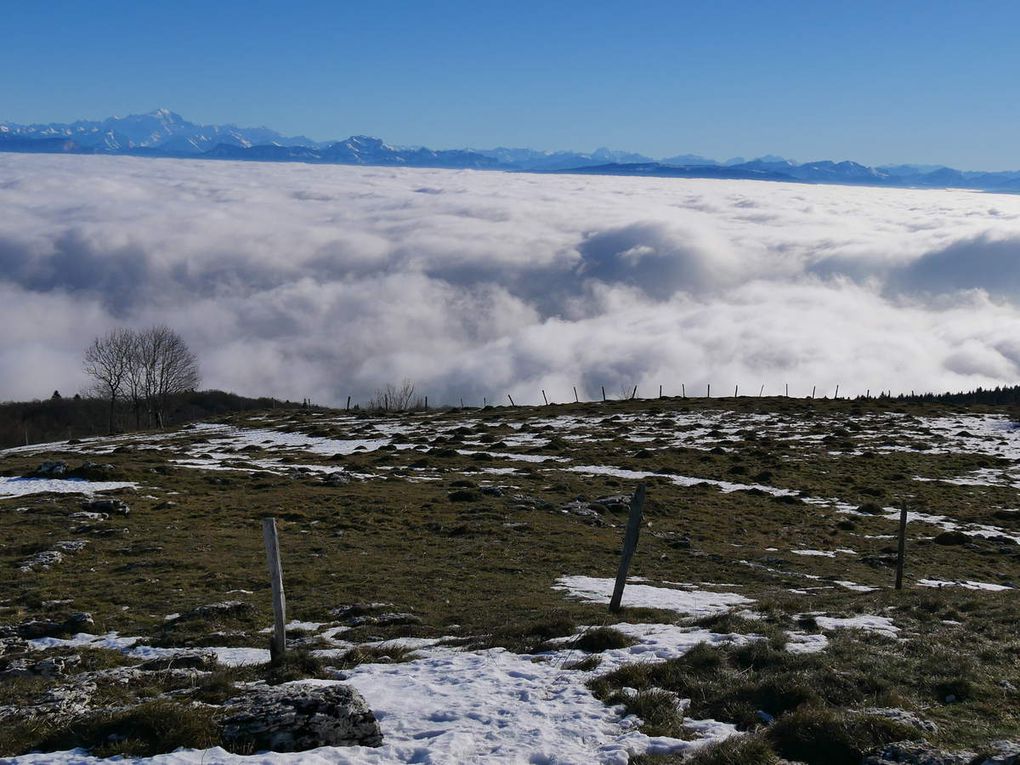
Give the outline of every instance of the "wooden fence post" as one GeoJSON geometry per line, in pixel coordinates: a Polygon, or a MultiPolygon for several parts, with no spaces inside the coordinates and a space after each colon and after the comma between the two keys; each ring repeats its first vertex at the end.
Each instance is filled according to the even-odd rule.
{"type": "Polygon", "coordinates": [[[271,642],[270,652],[272,664],[278,664],[284,660],[286,649],[286,631],[285,600],[282,571],[275,517],[264,517],[262,523],[272,592],[274,616],[274,630],[271,642]]]}
{"type": "Polygon", "coordinates": [[[787,382],[785,385],[785,397],[789,398],[789,386],[787,382]]]}
{"type": "Polygon", "coordinates": [[[706,397],[710,398],[710,383],[708,383],[706,389],[706,397]]]}
{"type": "Polygon", "coordinates": [[[638,385],[635,385],[631,396],[631,400],[634,400],[636,397],[637,389],[638,385]]]}
{"type": "Polygon", "coordinates": [[[629,516],[623,546],[620,563],[614,589],[609,608],[610,612],[616,612],[620,610],[622,597],[625,585],[630,562],[637,545],[639,534],[646,489],[645,484],[641,483],[637,488],[631,500],[629,516]]]}
{"type": "Polygon", "coordinates": [[[577,392],[576,386],[573,386],[573,390],[575,397],[575,403],[579,403],[579,398],[577,392]]]}
{"type": "Polygon", "coordinates": [[[760,389],[759,396],[760,399],[763,396],[764,388],[765,387],[764,384],[763,384],[760,389]]]}
{"type": "Polygon", "coordinates": [[[899,528],[895,586],[895,590],[901,590],[905,560],[905,552],[907,517],[907,507],[905,502],[901,509],[899,528]]]}
{"type": "Polygon", "coordinates": [[[812,389],[811,399],[814,399],[816,390],[816,386],[813,386],[812,389]]]}
{"type": "Polygon", "coordinates": [[[662,386],[660,383],[659,388],[659,394],[658,396],[661,400],[662,396],[662,386]]]}
{"type": "Polygon", "coordinates": [[[544,401],[545,401],[545,405],[549,405],[547,404],[549,403],[545,393],[544,389],[542,389],[542,393],[544,401]]]}
{"type": "Polygon", "coordinates": [[[838,399],[839,385],[837,384],[835,388],[834,397],[833,396],[834,399],[838,399]]]}
{"type": "Polygon", "coordinates": [[[734,396],[735,399],[738,395],[738,385],[735,385],[734,396]]]}
{"type": "Polygon", "coordinates": [[[606,402],[606,397],[605,388],[604,386],[605,385],[601,386],[603,402],[606,402]]]}
{"type": "Polygon", "coordinates": [[[509,400],[512,407],[514,407],[516,406],[510,394],[507,394],[509,400]]]}
{"type": "Polygon", "coordinates": [[[686,396],[685,385],[686,384],[682,383],[682,398],[686,399],[686,396]]]}
{"type": "Polygon", "coordinates": [[[350,409],[351,395],[347,397],[346,407],[345,411],[349,411],[350,409]]]}

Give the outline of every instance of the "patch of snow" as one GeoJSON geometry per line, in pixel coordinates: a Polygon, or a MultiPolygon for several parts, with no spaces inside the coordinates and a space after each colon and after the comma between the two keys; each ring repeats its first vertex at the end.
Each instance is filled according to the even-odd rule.
{"type": "MultiPolygon", "coordinates": [[[[734,593],[714,592],[693,589],[685,590],[639,584],[625,586],[622,601],[622,606],[658,608],[693,616],[704,616],[726,612],[735,607],[753,604],[753,600],[734,593]]],[[[583,576],[565,576],[558,579],[553,588],[567,591],[570,595],[592,603],[610,603],[616,580],[609,578],[598,578],[583,576]]]]}
{"type": "Polygon", "coordinates": [[[138,487],[136,482],[104,482],[90,481],[83,479],[51,479],[16,477],[0,477],[0,497],[16,497],[37,494],[51,493],[92,495],[101,492],[127,488],[133,489],[138,487]]]}
{"type": "Polygon", "coordinates": [[[819,627],[824,630],[849,629],[857,629],[882,634],[888,637],[896,637],[899,631],[890,618],[873,615],[860,615],[846,618],[835,617],[815,616],[815,621],[819,627]]]}
{"type": "Polygon", "coordinates": [[[787,639],[786,650],[791,653],[800,654],[822,652],[828,645],[828,638],[823,634],[811,634],[800,631],[787,631],[787,639]]]}
{"type": "Polygon", "coordinates": [[[947,587],[959,587],[972,590],[1001,591],[1016,589],[1010,586],[966,580],[952,581],[948,581],[929,579],[920,579],[917,584],[926,587],[938,588],[947,587]]]}

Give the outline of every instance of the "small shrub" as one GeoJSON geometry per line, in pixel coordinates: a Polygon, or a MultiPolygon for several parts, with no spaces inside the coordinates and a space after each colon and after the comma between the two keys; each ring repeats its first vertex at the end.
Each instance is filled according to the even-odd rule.
{"type": "Polygon", "coordinates": [[[397,663],[410,661],[416,658],[416,654],[410,649],[398,646],[356,646],[343,655],[339,660],[330,662],[334,666],[339,669],[350,669],[361,664],[384,663],[397,663]]]}
{"type": "Polygon", "coordinates": [[[598,627],[586,631],[579,635],[576,640],[572,642],[572,647],[591,653],[596,653],[606,650],[626,648],[637,643],[636,639],[618,630],[608,627],[598,627]]]}
{"type": "Polygon", "coordinates": [[[321,678],[325,677],[323,660],[307,651],[292,651],[287,652],[281,662],[268,665],[266,680],[269,684],[279,684],[307,678],[321,678]]]}
{"type": "Polygon", "coordinates": [[[684,716],[673,693],[660,689],[645,689],[632,694],[617,692],[608,699],[607,703],[624,705],[628,714],[632,714],[642,719],[641,728],[647,735],[681,737],[684,716]]]}
{"type": "Polygon", "coordinates": [[[602,664],[602,657],[595,655],[589,655],[575,662],[563,665],[563,669],[568,670],[573,670],[585,672],[597,669],[602,664]]]}
{"type": "Polygon", "coordinates": [[[766,738],[756,735],[746,735],[742,736],[734,736],[699,750],[695,754],[683,761],[688,765],[773,765],[779,760],[766,738]]]}
{"type": "Polygon", "coordinates": [[[147,756],[170,752],[181,747],[204,749],[218,744],[218,731],[215,720],[206,708],[165,701],[154,701],[116,712],[98,712],[75,719],[52,731],[33,747],[44,751],[59,751],[83,747],[99,758],[116,755],[147,756]]]}
{"type": "Polygon", "coordinates": [[[867,715],[848,715],[819,707],[807,707],[782,716],[766,732],[775,749],[782,757],[814,765],[857,765],[867,750],[895,741],[918,738],[917,731],[887,718],[867,715]]]}

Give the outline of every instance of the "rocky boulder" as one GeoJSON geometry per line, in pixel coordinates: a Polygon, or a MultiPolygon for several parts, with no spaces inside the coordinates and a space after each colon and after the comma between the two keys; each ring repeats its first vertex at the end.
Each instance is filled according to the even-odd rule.
{"type": "Polygon", "coordinates": [[[325,746],[380,746],[383,738],[376,718],[359,692],[351,686],[339,684],[321,686],[298,683],[267,687],[225,702],[221,726],[223,742],[231,748],[250,748],[280,752],[298,752],[325,746]]]}
{"type": "Polygon", "coordinates": [[[962,545],[971,541],[969,536],[959,531],[952,530],[942,532],[935,536],[932,541],[936,544],[947,546],[962,545]]]}
{"type": "Polygon", "coordinates": [[[890,743],[873,751],[863,758],[861,765],[970,765],[976,756],[974,752],[946,752],[935,748],[925,743],[913,741],[890,743]]]}
{"type": "Polygon", "coordinates": [[[111,498],[103,498],[84,501],[81,505],[83,511],[91,513],[104,513],[108,515],[122,515],[127,516],[130,512],[130,508],[126,503],[120,500],[111,498]]]}

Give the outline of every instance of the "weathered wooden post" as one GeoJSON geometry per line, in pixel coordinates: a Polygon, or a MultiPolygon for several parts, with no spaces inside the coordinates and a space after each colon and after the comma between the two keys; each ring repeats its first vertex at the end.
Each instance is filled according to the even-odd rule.
{"type": "Polygon", "coordinates": [[[620,563],[614,589],[609,608],[610,612],[616,612],[620,610],[622,597],[626,582],[630,562],[637,545],[639,534],[646,489],[645,484],[641,483],[637,488],[631,500],[628,522],[625,534],[620,563]]]}
{"type": "Polygon", "coordinates": [[[907,516],[907,507],[905,502],[901,508],[898,541],[898,546],[896,570],[895,589],[902,590],[902,584],[905,561],[905,551],[907,516]]]}
{"type": "Polygon", "coordinates": [[[838,399],[839,385],[837,384],[835,388],[834,397],[834,399],[838,399]]]}
{"type": "Polygon", "coordinates": [[[348,396],[347,399],[345,411],[349,411],[350,410],[351,396],[348,396]]]}
{"type": "Polygon", "coordinates": [[[546,406],[549,403],[545,392],[544,389],[541,390],[545,404],[546,406]]]}
{"type": "Polygon", "coordinates": [[[735,385],[734,396],[735,399],[738,395],[738,385],[735,385]]]}
{"type": "Polygon", "coordinates": [[[816,390],[816,386],[813,386],[812,389],[811,399],[814,399],[816,390]]]}
{"type": "Polygon", "coordinates": [[[604,385],[601,387],[603,402],[606,402],[606,396],[605,389],[604,385]]]}
{"type": "Polygon", "coordinates": [[[270,646],[271,664],[279,664],[284,660],[286,649],[286,635],[285,628],[286,620],[282,570],[275,517],[264,517],[263,522],[263,532],[272,592],[274,616],[274,629],[270,646]]]}
{"type": "Polygon", "coordinates": [[[576,387],[577,386],[573,386],[573,390],[575,397],[575,403],[579,403],[579,399],[576,387]]]}
{"type": "Polygon", "coordinates": [[[686,399],[686,396],[685,385],[686,384],[682,383],[682,398],[686,399]]]}
{"type": "Polygon", "coordinates": [[[428,398],[427,394],[424,398],[424,408],[427,412],[428,408],[428,398]]]}
{"type": "Polygon", "coordinates": [[[662,386],[660,383],[659,388],[659,394],[658,396],[661,400],[662,396],[662,386]]]}
{"type": "Polygon", "coordinates": [[[789,398],[789,386],[787,382],[785,385],[785,397],[789,398]]]}
{"type": "Polygon", "coordinates": [[[633,389],[632,394],[630,398],[633,400],[636,398],[637,389],[638,385],[635,385],[633,389]]]}
{"type": "Polygon", "coordinates": [[[710,383],[708,383],[706,387],[706,397],[710,398],[710,383]]]}
{"type": "Polygon", "coordinates": [[[763,384],[760,389],[759,396],[759,398],[763,397],[763,394],[765,385],[763,384]]]}
{"type": "Polygon", "coordinates": [[[513,400],[511,395],[509,394],[507,394],[508,400],[509,398],[510,404],[513,408],[514,407],[516,406],[514,401],[513,400]]]}

